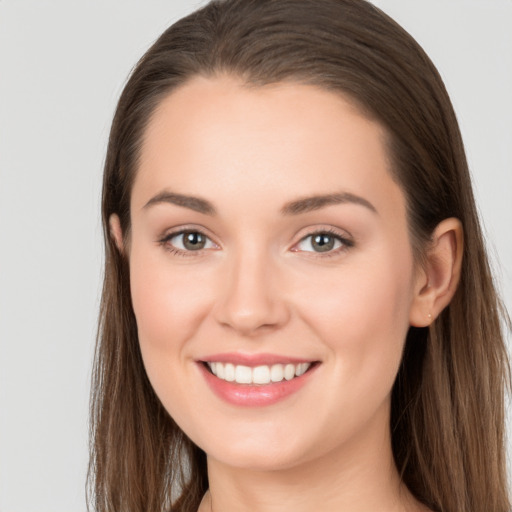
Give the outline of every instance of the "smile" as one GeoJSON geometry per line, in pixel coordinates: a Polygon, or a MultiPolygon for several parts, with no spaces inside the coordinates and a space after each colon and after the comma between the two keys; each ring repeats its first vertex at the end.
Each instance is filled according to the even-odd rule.
{"type": "Polygon", "coordinates": [[[310,381],[317,368],[322,365],[320,361],[291,360],[285,357],[261,354],[257,356],[225,355],[211,356],[206,360],[196,361],[198,367],[211,391],[223,401],[235,406],[250,407],[268,406],[277,403],[298,392],[310,381]]]}
{"type": "Polygon", "coordinates": [[[264,385],[272,383],[278,383],[284,380],[289,381],[304,374],[311,367],[311,363],[300,363],[296,364],[290,363],[286,364],[262,365],[251,368],[251,367],[243,365],[235,365],[231,363],[215,362],[206,362],[207,365],[213,375],[222,380],[239,384],[258,385],[264,385]]]}

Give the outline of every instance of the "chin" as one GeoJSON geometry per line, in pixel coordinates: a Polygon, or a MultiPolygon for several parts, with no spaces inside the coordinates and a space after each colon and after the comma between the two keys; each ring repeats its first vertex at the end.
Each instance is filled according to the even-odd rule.
{"type": "Polygon", "coordinates": [[[218,461],[224,465],[242,470],[261,472],[267,472],[285,470],[291,469],[301,464],[303,460],[298,459],[297,452],[284,448],[272,450],[265,447],[260,446],[259,449],[249,449],[225,450],[221,453],[214,452],[210,453],[206,452],[208,459],[218,461]]]}
{"type": "Polygon", "coordinates": [[[311,454],[318,454],[327,448],[311,442],[303,436],[299,437],[290,434],[289,429],[284,427],[284,425],[274,424],[273,429],[267,428],[260,424],[252,432],[242,427],[235,429],[233,433],[225,431],[214,437],[199,439],[197,444],[205,451],[209,459],[217,461],[224,465],[245,470],[260,471],[274,471],[291,469],[312,458],[311,454]],[[219,442],[219,440],[228,440],[228,442],[219,442]]]}

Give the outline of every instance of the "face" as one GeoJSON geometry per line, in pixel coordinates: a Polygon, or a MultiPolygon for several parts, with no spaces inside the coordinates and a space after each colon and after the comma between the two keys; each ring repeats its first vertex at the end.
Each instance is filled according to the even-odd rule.
{"type": "Polygon", "coordinates": [[[391,178],[382,127],[364,117],[342,96],[311,86],[288,83],[250,89],[228,76],[213,79],[195,78],[163,100],[148,126],[132,194],[129,254],[132,297],[143,359],[150,380],[163,405],[188,436],[214,460],[236,467],[264,469],[288,468],[330,454],[350,456],[357,446],[376,446],[389,436],[390,393],[399,365],[414,302],[415,269],[408,235],[404,194],[391,178]]]}

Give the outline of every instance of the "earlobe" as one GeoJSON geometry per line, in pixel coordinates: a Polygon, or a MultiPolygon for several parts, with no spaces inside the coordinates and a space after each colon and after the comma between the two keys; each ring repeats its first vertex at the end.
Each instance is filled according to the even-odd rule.
{"type": "Polygon", "coordinates": [[[460,279],[463,251],[463,230],[461,222],[455,218],[449,218],[442,221],[433,232],[431,245],[427,250],[425,266],[422,270],[421,277],[417,281],[410,313],[410,325],[417,327],[424,327],[430,324],[450,302],[457,288],[460,279]]]}
{"type": "Polygon", "coordinates": [[[116,214],[112,214],[109,219],[110,235],[114,241],[119,251],[122,253],[124,252],[123,236],[119,216],[116,214]]]}

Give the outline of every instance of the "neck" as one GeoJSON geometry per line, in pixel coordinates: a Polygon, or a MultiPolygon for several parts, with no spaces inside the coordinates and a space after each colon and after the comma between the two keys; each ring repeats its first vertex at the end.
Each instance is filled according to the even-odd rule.
{"type": "Polygon", "coordinates": [[[311,512],[315,511],[334,512],[346,511],[355,512],[410,512],[423,510],[400,481],[392,454],[389,429],[374,433],[373,440],[369,442],[368,435],[360,435],[360,440],[353,440],[345,446],[314,459],[307,460],[288,468],[268,470],[257,470],[230,466],[208,456],[208,472],[210,488],[198,512],[280,512],[287,509],[296,512],[311,512]]]}

